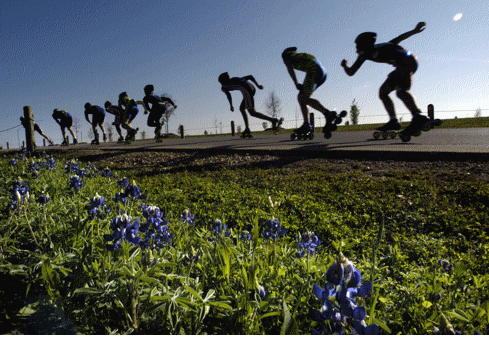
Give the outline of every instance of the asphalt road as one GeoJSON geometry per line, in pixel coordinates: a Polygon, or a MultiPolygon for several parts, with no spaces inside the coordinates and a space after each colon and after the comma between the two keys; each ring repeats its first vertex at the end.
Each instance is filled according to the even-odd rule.
{"type": "MultiPolygon", "coordinates": [[[[152,139],[146,140],[138,140],[130,144],[119,144],[115,142],[102,143],[98,146],[86,144],[71,145],[67,148],[83,149],[94,148],[110,151],[153,151],[157,150],[166,151],[197,151],[195,150],[218,152],[248,152],[271,153],[282,152],[333,158],[343,157],[366,158],[370,159],[377,158],[399,160],[428,160],[489,161],[489,128],[441,129],[435,129],[428,132],[423,132],[421,136],[412,138],[410,142],[402,142],[399,138],[391,139],[373,139],[373,131],[357,132],[335,132],[330,139],[324,139],[322,133],[316,133],[313,140],[292,141],[289,134],[277,134],[256,135],[251,139],[242,139],[238,136],[225,136],[191,137],[183,139],[164,139],[160,143],[152,139]]],[[[66,147],[54,146],[45,149],[67,149],[66,147]]]]}

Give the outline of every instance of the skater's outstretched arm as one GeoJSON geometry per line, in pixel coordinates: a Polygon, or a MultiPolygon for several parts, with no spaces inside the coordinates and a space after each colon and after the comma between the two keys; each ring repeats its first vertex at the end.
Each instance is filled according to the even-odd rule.
{"type": "Polygon", "coordinates": [[[402,41],[410,37],[415,34],[422,32],[425,28],[426,24],[425,22],[419,22],[416,27],[412,30],[405,33],[389,41],[391,43],[398,44],[402,41]]]}
{"type": "Polygon", "coordinates": [[[162,97],[161,98],[162,101],[160,102],[168,102],[175,108],[177,108],[177,106],[170,98],[162,97]]]}
{"type": "Polygon", "coordinates": [[[144,112],[146,115],[149,111],[147,107],[144,102],[140,100],[136,100],[136,103],[139,105],[143,106],[144,110],[145,110],[144,112]]]}
{"type": "Polygon", "coordinates": [[[254,77],[251,75],[246,76],[244,78],[245,80],[249,80],[253,82],[259,89],[263,89],[264,87],[258,84],[254,77]]]}
{"type": "Polygon", "coordinates": [[[354,64],[350,67],[348,67],[348,63],[347,60],[343,59],[341,63],[341,65],[345,71],[347,75],[352,76],[355,74],[364,62],[367,59],[362,55],[364,54],[360,54],[354,64]]]}

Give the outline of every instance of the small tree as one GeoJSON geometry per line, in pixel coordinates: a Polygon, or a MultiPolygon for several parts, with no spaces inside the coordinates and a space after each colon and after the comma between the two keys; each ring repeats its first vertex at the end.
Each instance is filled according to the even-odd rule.
{"type": "Polygon", "coordinates": [[[280,113],[281,109],[281,101],[275,94],[273,90],[269,95],[266,102],[267,113],[273,117],[271,118],[278,118],[278,114],[280,113]]]}
{"type": "Polygon", "coordinates": [[[111,143],[113,140],[114,132],[114,128],[112,124],[108,122],[105,122],[105,127],[107,134],[108,139],[111,143]]]}
{"type": "MultiPolygon", "coordinates": [[[[175,113],[175,108],[170,103],[166,102],[164,102],[164,104],[166,108],[165,112],[163,115],[163,121],[165,122],[166,128],[166,133],[168,136],[169,132],[169,120],[171,116],[175,113]]],[[[175,100],[173,99],[171,95],[167,93],[164,93],[160,96],[165,97],[170,99],[176,104],[175,100]]]]}
{"type": "Polygon", "coordinates": [[[146,138],[146,132],[144,129],[141,133],[141,137],[144,141],[146,138]]]}
{"type": "Polygon", "coordinates": [[[205,137],[206,136],[209,134],[207,130],[205,130],[204,133],[205,137]]]}
{"type": "Polygon", "coordinates": [[[237,127],[237,133],[242,133],[242,128],[239,124],[237,127]]]}
{"type": "Polygon", "coordinates": [[[268,125],[268,123],[267,122],[263,122],[262,125],[265,131],[267,129],[268,125]]]}
{"type": "Polygon", "coordinates": [[[480,107],[478,108],[477,108],[475,113],[475,117],[478,118],[482,116],[482,111],[480,107]]]}
{"type": "Polygon", "coordinates": [[[94,139],[94,135],[93,130],[91,127],[88,131],[88,135],[89,139],[94,139]]]}
{"type": "Polygon", "coordinates": [[[357,105],[356,100],[357,99],[354,99],[350,107],[350,118],[353,125],[357,125],[358,124],[358,120],[360,113],[360,111],[357,105]]]}

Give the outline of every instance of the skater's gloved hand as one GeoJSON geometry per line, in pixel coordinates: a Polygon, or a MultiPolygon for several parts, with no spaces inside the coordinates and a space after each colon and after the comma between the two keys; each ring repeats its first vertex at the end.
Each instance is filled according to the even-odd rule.
{"type": "Polygon", "coordinates": [[[348,67],[348,63],[347,60],[343,59],[341,63],[341,65],[343,68],[348,67]]]}
{"type": "Polygon", "coordinates": [[[303,85],[298,83],[297,85],[296,83],[296,87],[300,92],[303,88],[303,85]]]}
{"type": "Polygon", "coordinates": [[[260,85],[257,87],[261,90],[265,87],[261,85],[260,85]]]}
{"type": "Polygon", "coordinates": [[[421,32],[425,29],[426,25],[426,23],[424,22],[419,22],[415,28],[414,31],[417,33],[421,32]]]}
{"type": "Polygon", "coordinates": [[[233,113],[234,111],[234,107],[232,105],[230,109],[233,113]]]}

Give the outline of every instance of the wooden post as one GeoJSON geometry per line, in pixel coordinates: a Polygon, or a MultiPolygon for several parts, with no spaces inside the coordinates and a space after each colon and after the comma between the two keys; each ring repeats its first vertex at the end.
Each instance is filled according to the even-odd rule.
{"type": "Polygon", "coordinates": [[[11,143],[7,142],[7,149],[10,149],[10,144],[11,143]]]}
{"type": "Polygon", "coordinates": [[[46,139],[43,138],[43,146],[46,147],[46,139]]]}
{"type": "Polygon", "coordinates": [[[231,132],[232,136],[235,136],[235,125],[234,121],[231,121],[231,132]]]}
{"type": "Polygon", "coordinates": [[[314,113],[310,113],[310,120],[309,118],[310,122],[310,125],[312,125],[313,130],[315,125],[314,118],[314,113]]]}
{"type": "Polygon", "coordinates": [[[181,139],[184,139],[185,138],[184,131],[184,126],[182,125],[180,125],[180,129],[181,139]]]}
{"type": "Polygon", "coordinates": [[[434,120],[434,106],[433,104],[429,104],[428,107],[428,117],[431,119],[429,120],[434,120]]]}
{"type": "Polygon", "coordinates": [[[26,125],[25,128],[26,137],[27,151],[31,152],[31,153],[35,151],[35,141],[34,130],[33,111],[31,107],[30,106],[26,106],[22,109],[24,109],[24,117],[26,125]]]}
{"type": "Polygon", "coordinates": [[[22,141],[22,148],[25,148],[25,141],[22,141]]]}

